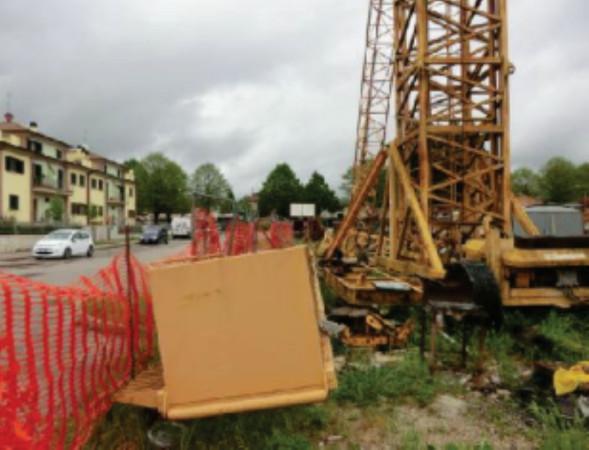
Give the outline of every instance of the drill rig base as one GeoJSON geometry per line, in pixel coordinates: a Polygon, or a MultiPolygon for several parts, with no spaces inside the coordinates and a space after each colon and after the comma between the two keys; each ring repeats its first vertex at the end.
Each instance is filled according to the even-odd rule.
{"type": "Polygon", "coordinates": [[[339,267],[325,266],[322,271],[322,277],[330,289],[340,298],[350,305],[398,305],[403,306],[420,305],[423,295],[423,288],[421,282],[413,278],[380,274],[371,274],[369,270],[361,266],[343,269],[339,267]]]}
{"type": "Polygon", "coordinates": [[[555,307],[565,309],[589,305],[589,237],[560,238],[556,237],[541,237],[506,239],[497,240],[490,236],[484,241],[466,243],[466,247],[470,249],[469,258],[473,260],[484,260],[492,267],[499,284],[503,307],[555,307]],[[500,249],[493,252],[489,249],[500,249]]]}
{"type": "Polygon", "coordinates": [[[375,308],[365,307],[343,306],[332,310],[329,315],[329,319],[345,327],[339,338],[346,346],[353,347],[377,347],[385,349],[399,348],[405,346],[414,328],[414,322],[410,319],[401,325],[394,322],[384,319],[375,308]]]}
{"type": "Polygon", "coordinates": [[[461,366],[465,367],[467,362],[467,348],[470,332],[477,326],[479,330],[479,359],[476,364],[478,368],[482,367],[482,357],[484,353],[485,337],[491,327],[499,328],[503,321],[501,298],[498,284],[491,269],[484,262],[468,261],[448,265],[446,278],[438,281],[431,281],[426,284],[426,297],[422,320],[421,353],[425,356],[426,338],[426,324],[428,314],[430,318],[429,366],[433,371],[437,366],[437,344],[438,336],[442,333],[448,319],[462,324],[461,366]]]}
{"type": "Polygon", "coordinates": [[[385,349],[397,348],[405,346],[415,326],[411,320],[407,321],[403,324],[394,323],[383,318],[378,311],[377,306],[415,306],[420,304],[423,296],[423,286],[419,280],[382,274],[358,265],[334,265],[322,267],[322,277],[327,285],[346,306],[339,307],[332,310],[329,315],[329,319],[346,327],[339,337],[346,346],[353,347],[377,347],[385,349]]]}

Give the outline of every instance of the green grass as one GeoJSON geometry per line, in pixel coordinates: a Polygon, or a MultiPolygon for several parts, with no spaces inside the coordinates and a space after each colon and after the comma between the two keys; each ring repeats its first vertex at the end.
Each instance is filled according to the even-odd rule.
{"type": "Polygon", "coordinates": [[[320,289],[321,293],[325,306],[326,310],[328,311],[336,306],[338,301],[337,296],[327,285],[323,280],[320,280],[320,289]]]}
{"type": "Polygon", "coordinates": [[[493,450],[493,447],[488,443],[484,442],[474,445],[450,443],[440,447],[436,447],[430,444],[424,443],[422,438],[418,432],[412,430],[403,435],[400,447],[403,450],[493,450]]]}
{"type": "Polygon", "coordinates": [[[121,405],[115,405],[111,409],[103,421],[100,422],[92,437],[85,447],[86,450],[119,449],[126,449],[130,448],[138,450],[148,449],[148,442],[146,433],[153,416],[150,412],[139,408],[121,405]]]}
{"type": "MultiPolygon", "coordinates": [[[[346,433],[339,422],[341,406],[361,407],[364,415],[371,406],[375,406],[386,400],[416,402],[421,405],[429,404],[438,393],[449,387],[441,380],[431,376],[427,367],[416,353],[410,352],[405,359],[393,365],[377,368],[347,369],[339,376],[339,387],[325,404],[313,406],[303,406],[233,415],[183,422],[174,433],[180,449],[220,450],[225,449],[248,450],[303,450],[316,448],[316,444],[324,435],[346,433]]],[[[147,431],[154,423],[155,417],[153,413],[137,408],[115,405],[99,427],[86,449],[121,449],[125,448],[148,449],[147,431]]]]}
{"type": "Polygon", "coordinates": [[[539,429],[538,433],[541,441],[540,450],[585,450],[589,449],[589,433],[584,420],[577,416],[573,418],[564,418],[558,409],[555,405],[541,406],[533,403],[530,408],[530,412],[532,416],[536,421],[539,429]]]}
{"type": "Polygon", "coordinates": [[[589,339],[589,311],[583,310],[560,311],[553,309],[542,309],[538,310],[514,311],[505,311],[505,327],[497,333],[511,338],[510,353],[516,354],[529,360],[538,360],[557,361],[569,363],[573,363],[589,358],[589,348],[585,344],[589,339]]]}
{"type": "MultiPolygon", "coordinates": [[[[227,450],[304,450],[316,448],[321,439],[332,434],[344,435],[349,448],[354,448],[354,427],[349,416],[357,413],[363,421],[373,412],[382,413],[383,407],[393,411],[400,402],[422,406],[429,405],[440,393],[463,394],[453,372],[431,374],[427,366],[419,357],[417,350],[418,336],[416,332],[403,359],[390,365],[372,368],[369,353],[347,349],[338,345],[338,352],[345,353],[349,364],[338,376],[339,388],[333,392],[329,401],[321,405],[296,407],[183,422],[177,433],[178,449],[227,450]]],[[[520,367],[530,367],[533,360],[556,361],[572,363],[589,358],[589,314],[582,312],[532,311],[506,311],[505,328],[489,334],[486,350],[489,364],[497,364],[503,384],[514,391],[528,381],[520,379],[520,367]]],[[[515,395],[512,401],[485,405],[485,420],[491,420],[497,429],[510,435],[524,419],[531,419],[532,425],[522,425],[526,434],[544,450],[566,450],[589,449],[589,435],[582,420],[564,420],[556,407],[545,402],[526,409],[516,402],[515,395]],[[513,414],[505,414],[508,408],[513,414]]],[[[116,405],[100,425],[88,445],[87,449],[149,449],[146,432],[156,419],[154,414],[141,409],[116,405]]],[[[430,446],[419,433],[400,430],[394,439],[399,448],[413,450],[492,450],[492,446],[483,442],[477,445],[449,444],[439,448],[430,446]]],[[[450,364],[456,359],[459,348],[461,328],[449,327],[448,332],[455,342],[439,338],[439,359],[450,364]]],[[[334,296],[322,286],[323,293],[326,303],[336,302],[334,296]]],[[[469,346],[473,352],[469,362],[476,361],[476,335],[469,346]]],[[[549,398],[552,392],[542,390],[541,397],[549,398]]],[[[341,448],[335,444],[325,449],[341,448]]]]}
{"type": "MultiPolygon", "coordinates": [[[[177,444],[173,447],[182,450],[186,449],[219,450],[229,449],[242,450],[311,450],[313,446],[311,440],[316,434],[327,426],[328,417],[327,409],[321,406],[304,406],[243,414],[229,415],[213,418],[181,422],[172,433],[173,439],[177,444]]],[[[86,449],[150,449],[147,437],[147,430],[155,424],[153,415],[147,411],[137,408],[115,405],[105,420],[100,424],[91,441],[87,444],[86,449]]]]}
{"type": "Polygon", "coordinates": [[[437,394],[450,388],[442,379],[432,376],[427,366],[415,352],[410,352],[403,360],[390,366],[376,367],[368,367],[360,369],[345,369],[339,376],[339,388],[334,392],[333,397],[339,403],[350,403],[360,406],[366,406],[375,404],[382,400],[388,399],[414,401],[421,405],[427,405],[434,399],[437,394]]]}
{"type": "Polygon", "coordinates": [[[257,449],[283,449],[287,450],[311,449],[312,445],[308,439],[326,426],[328,419],[326,411],[322,406],[307,406],[226,416],[194,421],[188,425],[190,435],[184,436],[182,448],[189,449],[257,449]]]}
{"type": "Polygon", "coordinates": [[[549,355],[568,363],[573,363],[589,358],[589,347],[586,345],[589,340],[589,323],[588,325],[586,314],[577,315],[573,313],[566,314],[561,312],[551,311],[547,318],[539,324],[539,332],[548,339],[553,342],[552,355],[549,355]]]}
{"type": "Polygon", "coordinates": [[[515,350],[515,342],[512,336],[507,333],[501,332],[494,332],[488,337],[486,345],[489,353],[496,361],[498,368],[498,373],[502,382],[507,387],[513,389],[517,388],[521,383],[521,379],[519,375],[517,361],[519,358],[515,350]]]}
{"type": "Polygon", "coordinates": [[[507,311],[505,318],[505,326],[501,330],[492,332],[489,336],[486,343],[486,352],[498,363],[499,373],[507,388],[515,389],[521,385],[522,381],[519,375],[518,366],[526,365],[530,366],[533,361],[544,361],[561,362],[567,364],[573,364],[579,361],[589,359],[589,348],[586,344],[589,340],[589,317],[585,311],[567,311],[545,310],[535,311],[531,310],[524,313],[520,311],[507,311]]]}

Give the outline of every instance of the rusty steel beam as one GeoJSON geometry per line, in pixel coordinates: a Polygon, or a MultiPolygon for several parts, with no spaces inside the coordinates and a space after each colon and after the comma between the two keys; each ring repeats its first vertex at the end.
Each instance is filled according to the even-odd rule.
{"type": "MultiPolygon", "coordinates": [[[[506,0],[396,0],[394,5],[395,79],[395,110],[400,159],[418,199],[420,209],[427,222],[438,252],[445,263],[460,257],[462,245],[473,236],[485,217],[491,217],[492,225],[506,235],[511,235],[511,205],[509,147],[509,99],[508,82],[510,67],[507,51],[506,0]]],[[[414,264],[426,263],[423,249],[425,245],[416,227],[407,225],[408,200],[406,195],[396,195],[391,204],[390,223],[394,251],[393,259],[414,264]]],[[[393,181],[393,192],[401,191],[400,181],[397,176],[393,181]]]]}
{"type": "Polygon", "coordinates": [[[393,44],[392,40],[393,26],[393,0],[369,0],[369,11],[366,32],[366,42],[361,85],[361,93],[357,127],[357,137],[353,172],[355,189],[365,178],[365,168],[376,156],[386,143],[387,130],[393,79],[393,44]]]}

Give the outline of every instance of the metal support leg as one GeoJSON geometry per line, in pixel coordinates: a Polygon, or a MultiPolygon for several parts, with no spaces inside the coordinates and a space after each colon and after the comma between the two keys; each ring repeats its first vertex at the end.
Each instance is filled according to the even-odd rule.
{"type": "Polygon", "coordinates": [[[420,308],[420,326],[421,330],[420,335],[420,355],[423,362],[425,359],[426,335],[427,331],[427,312],[425,307],[420,308]]]}

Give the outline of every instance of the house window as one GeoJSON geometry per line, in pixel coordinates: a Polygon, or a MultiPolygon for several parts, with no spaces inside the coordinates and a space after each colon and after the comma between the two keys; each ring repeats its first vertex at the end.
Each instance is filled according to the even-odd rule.
{"type": "Polygon", "coordinates": [[[58,159],[62,159],[62,156],[63,154],[61,150],[56,149],[56,158],[58,159]]]}
{"type": "Polygon", "coordinates": [[[97,189],[97,180],[94,178],[92,178],[91,181],[91,185],[92,189],[97,189]]]}
{"type": "Polygon", "coordinates": [[[41,154],[42,152],[42,143],[32,140],[28,140],[27,144],[27,148],[32,151],[36,153],[41,154]]]}
{"type": "Polygon", "coordinates": [[[71,205],[71,209],[72,215],[87,215],[87,205],[78,203],[72,203],[71,205]]]}
{"type": "Polygon", "coordinates": [[[76,185],[77,183],[77,175],[75,173],[71,173],[70,177],[70,181],[71,185],[76,185]]]}
{"type": "Polygon", "coordinates": [[[19,209],[19,196],[17,195],[10,195],[9,198],[9,207],[11,211],[18,211],[19,209]]]}
{"type": "Polygon", "coordinates": [[[34,172],[33,179],[34,185],[38,186],[42,184],[44,176],[43,175],[43,167],[38,164],[33,164],[33,174],[34,172]]]}
{"type": "Polygon", "coordinates": [[[129,197],[133,197],[134,193],[134,191],[132,187],[130,187],[129,190],[129,197]]]}
{"type": "Polygon", "coordinates": [[[84,175],[80,175],[79,178],[79,184],[81,187],[85,187],[86,181],[85,177],[84,175]]]}
{"type": "Polygon", "coordinates": [[[135,218],[136,214],[134,210],[129,210],[128,213],[128,217],[131,218],[135,218]]]}
{"type": "Polygon", "coordinates": [[[103,180],[98,180],[98,188],[101,192],[102,191],[104,187],[103,180]]]}
{"type": "Polygon", "coordinates": [[[24,174],[24,161],[23,161],[19,159],[8,156],[7,155],[5,159],[6,171],[20,174],[24,174]]]}

